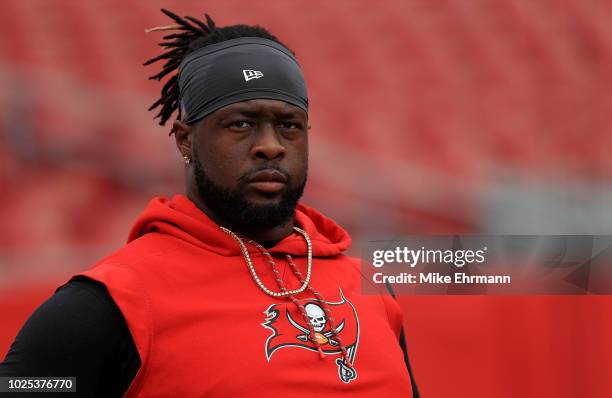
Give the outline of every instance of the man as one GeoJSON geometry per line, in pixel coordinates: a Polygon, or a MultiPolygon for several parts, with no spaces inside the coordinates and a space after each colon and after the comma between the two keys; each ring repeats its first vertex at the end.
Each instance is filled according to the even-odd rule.
{"type": "Polygon", "coordinates": [[[34,313],[19,334],[0,368],[1,376],[75,376],[78,396],[149,396],[212,397],[247,396],[284,397],[293,393],[325,397],[350,394],[354,397],[408,397],[415,390],[402,348],[401,315],[398,305],[388,296],[362,296],[359,262],[342,254],[352,243],[347,233],[330,219],[298,202],[306,183],[308,146],[308,101],[304,76],[292,52],[263,28],[240,25],[217,28],[208,16],[205,22],[163,11],[175,24],[149,30],[174,30],[161,45],[168,51],[146,63],[167,60],[163,70],[152,78],[159,80],[178,69],[162,88],[162,96],[151,108],[162,107],[158,115],[162,125],[178,110],[171,133],[185,163],[186,195],[153,199],[133,226],[126,246],[97,263],[92,269],[72,279],[34,313]]]}

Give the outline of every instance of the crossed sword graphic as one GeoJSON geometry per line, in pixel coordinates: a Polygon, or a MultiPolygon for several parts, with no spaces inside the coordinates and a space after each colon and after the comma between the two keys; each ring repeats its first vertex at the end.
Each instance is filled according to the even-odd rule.
{"type": "MultiPolygon", "coordinates": [[[[298,339],[305,342],[309,340],[308,336],[311,334],[310,330],[302,326],[295,321],[291,316],[289,312],[286,313],[291,324],[303,333],[303,334],[297,336],[298,339]]],[[[339,345],[339,343],[331,338],[334,336],[334,332],[330,331],[323,333],[319,333],[322,335],[328,340],[329,344],[335,347],[339,345]]],[[[343,320],[336,329],[338,335],[342,331],[345,325],[345,321],[343,320]]]]}

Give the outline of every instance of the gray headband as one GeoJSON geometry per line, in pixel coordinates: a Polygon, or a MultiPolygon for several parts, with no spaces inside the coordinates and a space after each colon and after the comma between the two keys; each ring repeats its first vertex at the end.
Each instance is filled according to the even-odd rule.
{"type": "Polygon", "coordinates": [[[229,40],[200,48],[189,54],[182,62],[179,69],[180,106],[183,112],[183,122],[190,125],[219,109],[233,103],[254,99],[269,99],[285,101],[308,112],[308,102],[306,85],[303,73],[295,58],[287,48],[271,40],[254,37],[245,37],[229,40]]]}

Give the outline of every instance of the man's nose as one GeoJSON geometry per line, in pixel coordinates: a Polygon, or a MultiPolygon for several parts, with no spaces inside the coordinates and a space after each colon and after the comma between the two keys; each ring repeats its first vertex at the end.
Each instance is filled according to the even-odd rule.
{"type": "Polygon", "coordinates": [[[286,149],[281,142],[278,134],[273,125],[267,123],[260,126],[256,133],[255,141],[251,151],[252,157],[267,160],[278,160],[284,157],[286,149]]]}

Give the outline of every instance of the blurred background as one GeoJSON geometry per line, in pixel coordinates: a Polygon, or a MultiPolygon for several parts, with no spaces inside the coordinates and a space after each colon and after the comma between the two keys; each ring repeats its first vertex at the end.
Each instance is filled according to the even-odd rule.
{"type": "MultiPolygon", "coordinates": [[[[305,202],[336,219],[357,239],[405,234],[483,233],[500,234],[612,234],[612,134],[612,0],[533,0],[237,1],[1,0],[0,9],[0,186],[3,205],[0,209],[0,359],[4,355],[22,323],[37,306],[72,275],[124,243],[130,225],[151,197],[183,192],[182,161],[166,128],[158,126],[146,108],[158,98],[160,84],[146,79],[159,69],[140,65],[159,53],[160,33],[145,34],[143,29],[169,23],[159,8],[199,17],[208,12],[220,26],[239,23],[263,25],[295,51],[307,77],[311,107],[311,163],[305,202]]],[[[423,397],[609,397],[612,386],[612,298],[589,296],[557,297],[401,297],[413,369],[423,397]]]]}

